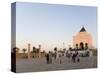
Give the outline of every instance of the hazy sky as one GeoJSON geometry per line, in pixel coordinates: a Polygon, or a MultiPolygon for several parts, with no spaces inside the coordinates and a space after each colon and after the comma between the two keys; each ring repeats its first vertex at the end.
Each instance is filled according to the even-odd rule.
{"type": "Polygon", "coordinates": [[[32,46],[34,46],[38,47],[39,43],[40,44],[42,45],[42,49],[47,50],[51,50],[55,47],[61,48],[66,47],[67,49],[69,45],[72,45],[73,36],[78,32],[79,32],[83,25],[86,28],[87,32],[91,33],[91,34],[93,37],[93,43],[96,48],[97,46],[97,9],[96,7],[78,6],[65,5],[61,5],[55,4],[57,5],[52,4],[48,4],[32,3],[17,3],[16,6],[16,38],[17,42],[16,42],[18,47],[21,48],[27,48],[27,44],[30,43],[31,43],[32,46]],[[65,44],[65,46],[63,46],[63,41],[65,44]]]}

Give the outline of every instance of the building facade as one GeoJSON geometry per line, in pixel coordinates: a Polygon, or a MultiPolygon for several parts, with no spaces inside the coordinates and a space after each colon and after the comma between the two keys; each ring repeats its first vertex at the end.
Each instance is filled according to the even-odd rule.
{"type": "Polygon", "coordinates": [[[92,37],[90,33],[89,34],[83,26],[80,31],[73,37],[73,44],[74,48],[83,49],[91,49],[93,46],[92,37]]]}

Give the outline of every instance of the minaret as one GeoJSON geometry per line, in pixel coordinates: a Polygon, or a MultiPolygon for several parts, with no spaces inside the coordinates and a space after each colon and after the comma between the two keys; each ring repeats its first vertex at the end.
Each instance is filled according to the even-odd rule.
{"type": "Polygon", "coordinates": [[[30,53],[30,48],[31,44],[28,44],[28,59],[32,58],[29,56],[31,56],[30,53]]]}

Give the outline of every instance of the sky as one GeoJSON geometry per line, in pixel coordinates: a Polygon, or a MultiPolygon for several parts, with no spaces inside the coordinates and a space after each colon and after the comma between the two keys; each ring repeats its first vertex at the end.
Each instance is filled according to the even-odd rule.
{"type": "Polygon", "coordinates": [[[32,48],[33,46],[38,47],[39,44],[43,45],[42,46],[42,50],[48,51],[49,50],[53,50],[54,47],[57,47],[58,49],[63,48],[68,48],[70,44],[72,47],[73,41],[73,36],[79,32],[83,25],[87,31],[88,32],[92,35],[93,39],[93,44],[96,48],[97,46],[97,9],[96,7],[82,6],[64,5],[56,4],[52,4],[34,3],[24,3],[17,2],[16,5],[16,43],[17,47],[21,48],[27,48],[27,44],[30,43],[32,48]]]}

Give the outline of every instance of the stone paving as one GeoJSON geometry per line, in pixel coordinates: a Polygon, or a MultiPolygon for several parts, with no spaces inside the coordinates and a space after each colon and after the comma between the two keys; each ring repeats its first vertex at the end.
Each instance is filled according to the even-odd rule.
{"type": "Polygon", "coordinates": [[[16,64],[16,72],[20,72],[18,73],[25,72],[32,72],[43,71],[47,71],[60,70],[64,70],[79,69],[94,68],[98,67],[97,66],[97,57],[95,56],[93,56],[89,57],[82,57],[80,58],[80,62],[73,63],[71,60],[71,59],[64,57],[63,56],[62,61],[61,65],[59,59],[57,59],[55,60],[54,58],[52,64],[46,64],[46,59],[44,58],[38,59],[40,58],[36,59],[29,59],[31,60],[27,59],[17,59],[16,64]]]}

